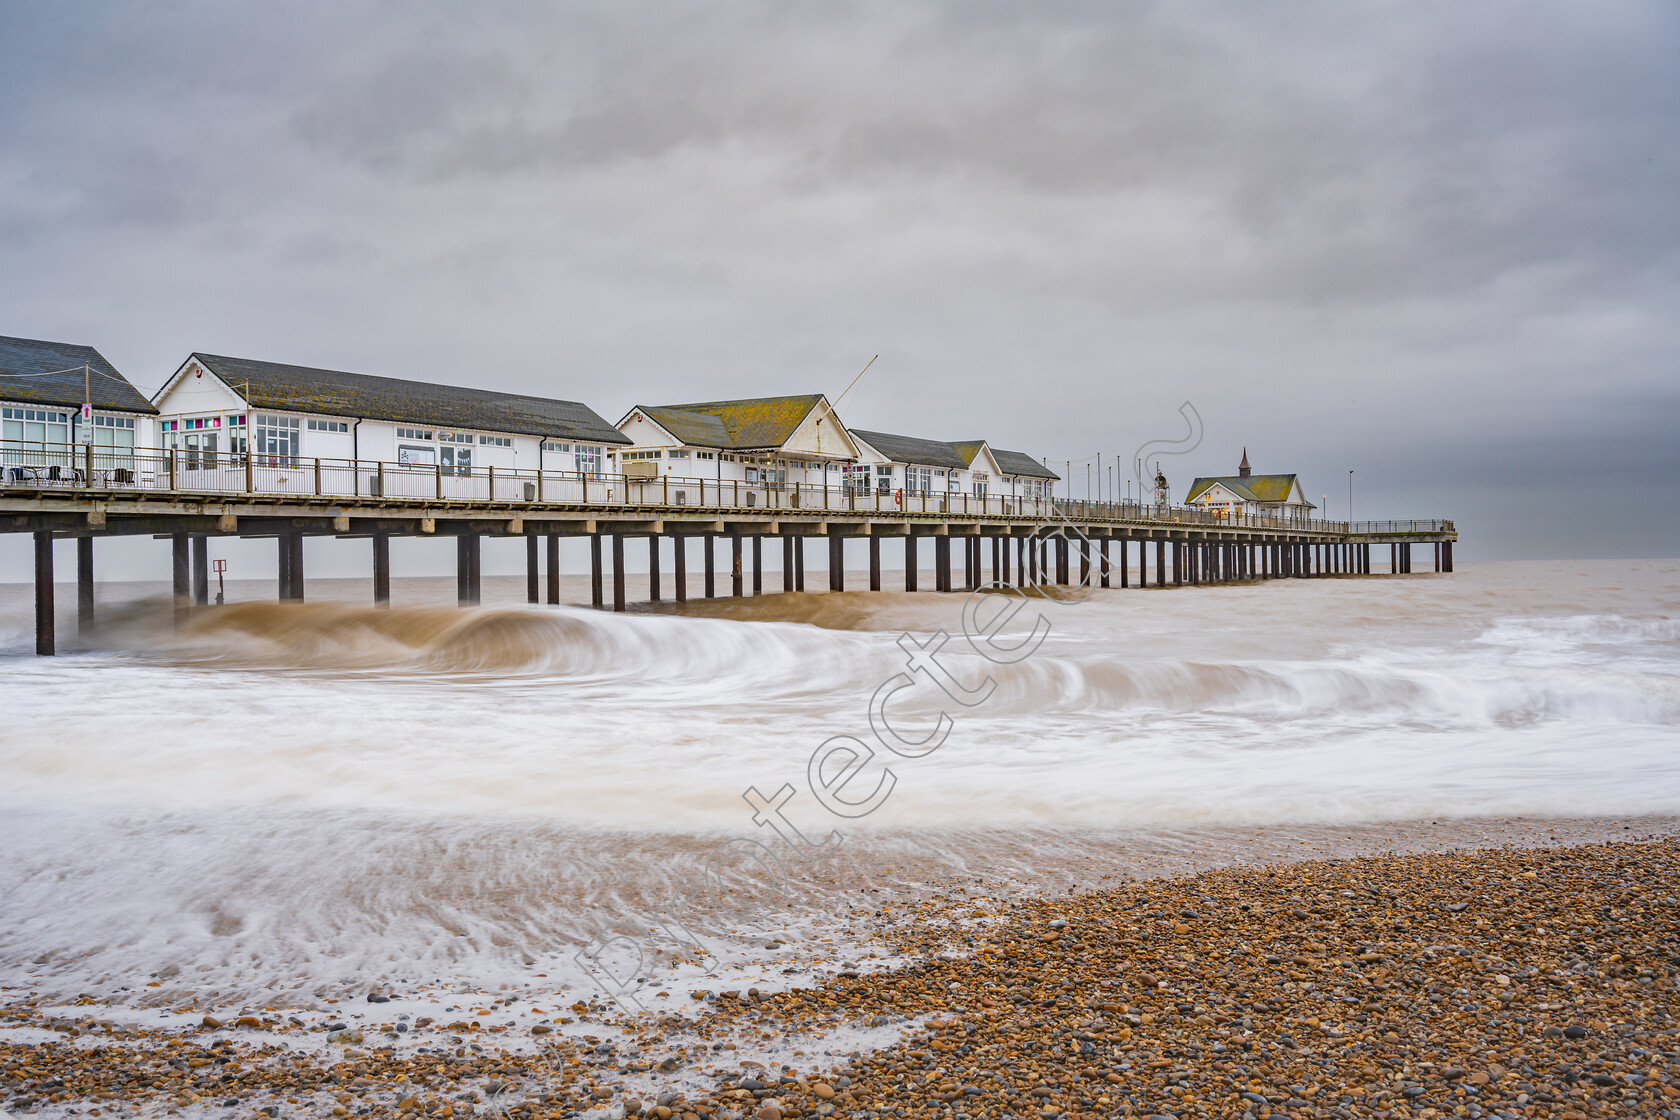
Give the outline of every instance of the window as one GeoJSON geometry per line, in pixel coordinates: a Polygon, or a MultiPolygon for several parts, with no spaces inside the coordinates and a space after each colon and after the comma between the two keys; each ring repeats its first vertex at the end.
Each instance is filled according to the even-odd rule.
{"type": "Polygon", "coordinates": [[[985,498],[988,491],[988,475],[982,472],[976,472],[973,476],[972,493],[978,498],[985,498]]]}
{"type": "Polygon", "coordinates": [[[396,429],[396,434],[399,439],[429,441],[434,438],[434,434],[431,430],[400,427],[396,429]]]}
{"type": "Polygon", "coordinates": [[[571,443],[543,440],[541,447],[542,451],[547,452],[570,453],[572,449],[571,443]]]}
{"type": "Polygon", "coordinates": [[[688,459],[691,453],[686,449],[673,449],[668,454],[668,458],[673,459],[688,459]]]}
{"type": "Polygon", "coordinates": [[[267,415],[256,415],[255,421],[254,449],[262,464],[268,466],[294,466],[299,452],[299,420],[295,418],[267,415]]]}
{"type": "Polygon", "coordinates": [[[905,467],[907,491],[919,491],[926,493],[931,491],[931,481],[932,473],[929,468],[905,467]]]}
{"type": "Polygon", "coordinates": [[[6,457],[8,461],[38,464],[42,463],[42,455],[52,444],[63,445],[55,449],[61,456],[69,453],[71,414],[67,411],[31,408],[4,408],[0,414],[0,438],[8,444],[6,457]]]}
{"type": "Polygon", "coordinates": [[[230,453],[243,455],[248,449],[245,415],[230,414],[225,417],[228,430],[228,449],[230,453]]]}
{"type": "Polygon", "coordinates": [[[307,430],[327,432],[344,433],[349,432],[349,426],[347,422],[311,419],[307,421],[307,430]]]}
{"type": "Polygon", "coordinates": [[[513,442],[511,437],[485,435],[481,435],[478,439],[479,444],[483,445],[505,447],[512,447],[513,442]]]}
{"type": "Polygon", "coordinates": [[[397,449],[397,463],[406,466],[420,466],[431,467],[436,464],[436,449],[429,446],[405,445],[399,445],[397,449]]]}
{"type": "Polygon", "coordinates": [[[438,431],[437,440],[441,443],[456,443],[471,444],[475,442],[475,437],[470,434],[448,431],[438,431]]]}
{"type": "Polygon", "coordinates": [[[716,453],[711,451],[696,451],[694,454],[695,458],[701,460],[716,460],[716,453]]]}
{"type": "Polygon", "coordinates": [[[47,410],[30,408],[4,408],[0,413],[3,418],[3,438],[8,441],[20,440],[32,443],[67,443],[69,439],[69,427],[70,415],[67,411],[47,410]]]}
{"type": "MultiPolygon", "coordinates": [[[[466,446],[455,446],[446,442],[439,450],[443,474],[467,477],[472,475],[472,450],[466,446]]],[[[469,442],[472,436],[460,437],[462,442],[469,442]]],[[[445,442],[445,437],[440,434],[440,442],[445,442]]]]}
{"type": "Polygon", "coordinates": [[[848,493],[867,494],[871,489],[871,465],[849,465],[843,468],[845,488],[848,493]]]}
{"type": "Polygon", "coordinates": [[[580,445],[575,448],[577,459],[577,469],[581,472],[589,474],[599,474],[601,469],[601,462],[603,450],[600,446],[580,445]]]}
{"type": "Polygon", "coordinates": [[[93,419],[93,444],[100,459],[99,468],[132,465],[131,458],[135,443],[134,419],[130,417],[100,415],[96,414],[93,419]]]}
{"type": "Polygon", "coordinates": [[[622,461],[653,460],[661,459],[661,451],[657,450],[649,450],[645,451],[628,451],[621,453],[622,461]]]}

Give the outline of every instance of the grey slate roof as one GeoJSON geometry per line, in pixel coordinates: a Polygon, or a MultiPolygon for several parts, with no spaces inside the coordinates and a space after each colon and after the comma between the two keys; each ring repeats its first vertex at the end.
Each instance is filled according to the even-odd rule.
{"type": "Polygon", "coordinates": [[[8,401],[76,408],[89,398],[96,409],[155,415],[156,408],[91,346],[0,336],[0,397],[8,401]],[[86,379],[88,396],[84,398],[84,362],[92,374],[86,379]]]}
{"type": "Polygon", "coordinates": [[[878,452],[893,462],[960,470],[967,468],[967,463],[952,444],[947,442],[850,428],[851,433],[865,441],[878,452]]]}
{"type": "Polygon", "coordinates": [[[1004,474],[1010,476],[1060,480],[1060,476],[1053,472],[1045,465],[1023,453],[1001,450],[992,446],[992,454],[1004,474]]]}
{"type": "Polygon", "coordinates": [[[448,428],[458,428],[620,445],[632,442],[586,405],[575,402],[206,354],[195,352],[191,357],[244,396],[253,410],[264,408],[448,428]]]}

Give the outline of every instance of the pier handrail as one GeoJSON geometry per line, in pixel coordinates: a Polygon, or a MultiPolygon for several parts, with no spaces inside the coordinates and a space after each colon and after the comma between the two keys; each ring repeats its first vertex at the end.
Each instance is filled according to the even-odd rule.
{"type": "Polygon", "coordinates": [[[457,502],[513,506],[573,506],[594,509],[684,508],[728,510],[743,513],[866,513],[874,516],[1044,518],[1054,515],[1075,522],[1132,522],[1164,527],[1247,528],[1320,534],[1373,534],[1453,531],[1451,520],[1344,522],[1260,512],[1083,499],[1029,497],[985,492],[864,488],[853,484],[774,483],[659,475],[650,478],[492,466],[458,466],[181,449],[134,449],[0,440],[0,492],[117,494],[144,493],[194,499],[238,496],[400,502],[443,506],[457,502]]]}

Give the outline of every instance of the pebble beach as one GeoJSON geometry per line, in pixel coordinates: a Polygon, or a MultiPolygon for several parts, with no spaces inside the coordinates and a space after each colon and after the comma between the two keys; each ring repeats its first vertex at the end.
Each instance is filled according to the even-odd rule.
{"type": "Polygon", "coordinates": [[[255,1012],[165,1032],[20,1001],[1,1010],[0,1105],[18,1115],[651,1117],[655,1120],[776,1120],[807,1116],[979,1118],[1184,1117],[1680,1117],[1680,1009],[1675,990],[1680,960],[1680,840],[1653,835],[1609,844],[1379,855],[1228,867],[1053,896],[1001,899],[944,895],[914,903],[878,932],[905,964],[882,971],[841,966],[805,988],[690,992],[695,1008],[626,1016],[601,1000],[582,1001],[514,1037],[492,1023],[491,1006],[449,1023],[423,1017],[401,1027],[431,1043],[415,1051],[383,1046],[373,1030],[255,1012]],[[782,1062],[746,1059],[750,1042],[775,1039],[786,1045],[782,1062]],[[837,1052],[835,1042],[873,1032],[879,1043],[837,1052]]]}

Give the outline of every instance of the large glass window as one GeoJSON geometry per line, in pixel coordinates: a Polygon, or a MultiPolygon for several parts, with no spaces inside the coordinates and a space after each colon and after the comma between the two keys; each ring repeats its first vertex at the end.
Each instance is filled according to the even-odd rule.
{"type": "Polygon", "coordinates": [[[299,422],[297,418],[263,415],[257,415],[254,438],[256,454],[260,463],[267,466],[295,466],[299,451],[299,422]]]}
{"type": "Polygon", "coordinates": [[[601,472],[602,447],[578,444],[576,448],[577,467],[580,472],[592,475],[597,475],[601,472]]]}
{"type": "Polygon", "coordinates": [[[68,460],[71,413],[50,408],[0,408],[0,440],[4,441],[6,462],[39,465],[55,464],[68,460]]]}

